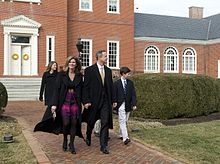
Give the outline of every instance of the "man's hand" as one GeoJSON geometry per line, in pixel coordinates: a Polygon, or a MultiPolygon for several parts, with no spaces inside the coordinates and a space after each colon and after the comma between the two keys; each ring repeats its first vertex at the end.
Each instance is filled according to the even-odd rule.
{"type": "Polygon", "coordinates": [[[117,105],[117,103],[113,103],[113,107],[114,109],[117,105]]]}
{"type": "Polygon", "coordinates": [[[52,106],[51,108],[51,112],[54,113],[57,107],[56,106],[52,106]]]}
{"type": "Polygon", "coordinates": [[[91,103],[86,103],[84,106],[85,109],[88,109],[91,105],[91,103]]]}

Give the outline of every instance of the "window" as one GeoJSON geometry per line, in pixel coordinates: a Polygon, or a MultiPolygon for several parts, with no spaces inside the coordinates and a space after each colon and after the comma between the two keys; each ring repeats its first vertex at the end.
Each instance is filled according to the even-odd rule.
{"type": "Polygon", "coordinates": [[[107,46],[108,62],[108,66],[111,68],[117,68],[118,70],[119,66],[119,41],[107,41],[107,46]]]}
{"type": "Polygon", "coordinates": [[[81,54],[81,62],[83,67],[87,67],[91,65],[92,65],[92,40],[86,39],[81,39],[83,46],[82,52],[83,51],[81,54]]]}
{"type": "Polygon", "coordinates": [[[160,53],[157,47],[154,46],[150,46],[145,49],[144,60],[144,70],[147,72],[151,72],[153,73],[160,72],[160,53]]]}
{"type": "Polygon", "coordinates": [[[165,49],[164,54],[164,72],[174,73],[178,73],[178,52],[176,48],[172,47],[169,47],[165,49]]]}
{"type": "Polygon", "coordinates": [[[107,12],[110,13],[119,13],[120,12],[119,9],[119,4],[120,4],[119,0],[107,0],[107,12]]]}
{"type": "Polygon", "coordinates": [[[22,43],[29,44],[30,42],[30,37],[26,36],[20,36],[12,35],[11,38],[11,42],[14,43],[22,43]]]}
{"type": "Polygon", "coordinates": [[[183,73],[187,73],[196,74],[196,54],[194,49],[190,48],[186,48],[183,52],[183,73]]]}
{"type": "Polygon", "coordinates": [[[80,0],[79,5],[79,10],[88,11],[92,11],[92,0],[80,0]]]}
{"type": "Polygon", "coordinates": [[[48,63],[55,60],[55,36],[46,36],[46,65],[50,64],[48,63]]]}

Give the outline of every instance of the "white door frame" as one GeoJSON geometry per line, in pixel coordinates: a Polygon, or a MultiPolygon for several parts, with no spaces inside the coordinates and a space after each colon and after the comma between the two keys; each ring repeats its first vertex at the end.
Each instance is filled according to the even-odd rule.
{"type": "Polygon", "coordinates": [[[24,35],[29,35],[30,37],[31,50],[32,54],[31,63],[31,70],[30,75],[33,76],[38,75],[38,37],[39,35],[38,30],[41,26],[41,24],[24,16],[25,15],[20,15],[12,18],[1,21],[1,23],[4,27],[4,70],[3,75],[10,75],[10,60],[9,60],[11,56],[11,35],[12,35],[16,34],[21,36],[24,35]]]}

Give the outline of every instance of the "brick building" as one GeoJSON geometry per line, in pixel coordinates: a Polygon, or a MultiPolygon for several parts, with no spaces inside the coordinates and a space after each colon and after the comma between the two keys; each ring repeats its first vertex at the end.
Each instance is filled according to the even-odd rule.
{"type": "Polygon", "coordinates": [[[134,72],[157,73],[173,73],[202,74],[214,77],[220,77],[220,28],[219,24],[220,20],[220,14],[214,15],[203,19],[203,8],[195,7],[191,7],[189,11],[189,18],[148,14],[134,13],[134,4],[133,0],[66,0],[62,1],[54,0],[0,0],[0,20],[1,24],[0,31],[0,77],[41,77],[49,61],[56,60],[61,65],[65,63],[65,58],[69,55],[79,55],[75,44],[80,37],[83,44],[82,63],[83,67],[87,67],[95,62],[95,51],[102,49],[106,49],[108,54],[108,61],[107,65],[115,71],[121,66],[129,66],[134,72]]]}
{"type": "Polygon", "coordinates": [[[0,19],[1,23],[0,34],[0,76],[5,77],[27,77],[34,76],[38,77],[42,75],[48,62],[55,59],[59,65],[63,65],[67,56],[70,55],[78,55],[76,44],[78,38],[81,38],[83,44],[82,63],[83,67],[88,66],[95,62],[95,54],[97,50],[106,49],[108,53],[108,66],[117,71],[121,65],[128,65],[133,71],[134,67],[134,15],[133,11],[134,7],[134,2],[130,0],[67,0],[62,1],[54,0],[1,0],[0,5],[0,19]]]}
{"type": "Polygon", "coordinates": [[[220,78],[220,14],[214,15],[209,17],[203,18],[203,8],[199,7],[189,7],[189,18],[181,17],[159,15],[135,13],[135,34],[134,38],[135,42],[135,72],[156,73],[173,73],[196,74],[201,74],[211,76],[216,78],[220,78]]]}

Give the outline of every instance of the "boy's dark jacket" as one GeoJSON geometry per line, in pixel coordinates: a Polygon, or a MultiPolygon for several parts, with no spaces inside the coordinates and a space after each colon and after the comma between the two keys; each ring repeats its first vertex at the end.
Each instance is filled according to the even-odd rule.
{"type": "Polygon", "coordinates": [[[125,111],[128,112],[132,111],[133,106],[136,106],[136,94],[133,82],[131,80],[127,79],[126,95],[124,94],[124,90],[123,85],[121,79],[122,78],[118,79],[118,80],[114,82],[114,89],[115,89],[117,105],[115,109],[118,111],[119,107],[121,106],[124,101],[125,101],[125,111]]]}

